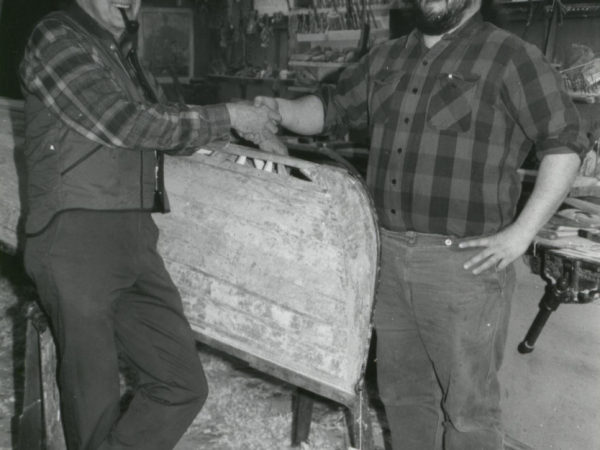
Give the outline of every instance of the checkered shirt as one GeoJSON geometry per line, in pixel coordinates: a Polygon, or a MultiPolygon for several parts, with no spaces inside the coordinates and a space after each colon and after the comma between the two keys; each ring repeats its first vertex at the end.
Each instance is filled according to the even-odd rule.
{"type": "Polygon", "coordinates": [[[225,105],[205,106],[182,106],[165,102],[158,85],[153,83],[163,101],[161,104],[133,101],[106,60],[107,56],[122,65],[123,72],[127,73],[127,64],[111,35],[77,7],[72,7],[72,14],[96,39],[90,40],[85,38],[58,14],[49,15],[38,24],[30,37],[20,69],[20,75],[23,89],[41,99],[46,107],[69,127],[91,140],[107,146],[141,150],[192,150],[215,139],[229,138],[230,118],[225,105]]]}
{"type": "Polygon", "coordinates": [[[419,31],[374,47],[360,62],[344,70],[335,88],[321,92],[326,111],[326,130],[368,127],[370,134],[370,146],[367,181],[382,227],[396,231],[409,230],[462,237],[486,235],[498,231],[513,221],[521,189],[520,176],[516,173],[533,147],[540,159],[549,154],[573,152],[583,156],[589,144],[576,108],[563,89],[560,77],[536,47],[486,22],[477,14],[454,32],[445,36],[431,49],[426,49],[419,31]]]}

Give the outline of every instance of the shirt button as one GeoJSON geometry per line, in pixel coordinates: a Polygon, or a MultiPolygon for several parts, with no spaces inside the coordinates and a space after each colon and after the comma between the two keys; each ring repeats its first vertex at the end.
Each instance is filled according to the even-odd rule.
{"type": "Polygon", "coordinates": [[[452,244],[452,240],[448,238],[448,240],[447,238],[444,242],[444,244],[447,246],[451,246],[452,244]]]}
{"type": "Polygon", "coordinates": [[[395,209],[391,209],[391,213],[394,214],[396,214],[396,210],[395,209]]]}
{"type": "Polygon", "coordinates": [[[394,186],[397,182],[397,180],[396,179],[392,179],[391,182],[394,186]]]}
{"type": "Polygon", "coordinates": [[[413,88],[412,91],[415,95],[418,91],[418,89],[417,88],[413,88]]]}
{"type": "Polygon", "coordinates": [[[409,118],[405,118],[404,121],[404,123],[408,124],[410,120],[409,118]]]}
{"type": "Polygon", "coordinates": [[[398,148],[397,151],[397,153],[402,153],[403,149],[402,148],[398,148]]]}
{"type": "Polygon", "coordinates": [[[424,60],[426,61],[423,61],[422,65],[423,63],[423,66],[427,66],[428,65],[428,61],[424,60]]]}
{"type": "Polygon", "coordinates": [[[110,47],[111,50],[114,51],[116,50],[116,46],[113,44],[111,44],[110,47]]]}

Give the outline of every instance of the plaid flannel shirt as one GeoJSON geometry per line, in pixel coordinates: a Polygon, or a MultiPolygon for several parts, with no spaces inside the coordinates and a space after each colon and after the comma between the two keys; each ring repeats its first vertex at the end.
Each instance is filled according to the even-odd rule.
{"type": "Polygon", "coordinates": [[[336,88],[321,92],[326,111],[326,129],[369,126],[371,140],[367,181],[382,226],[390,230],[435,233],[460,237],[487,235],[498,231],[513,221],[521,188],[518,170],[534,144],[539,158],[554,153],[574,152],[582,156],[587,149],[588,142],[575,107],[563,89],[559,75],[546,61],[537,48],[482,20],[477,14],[456,31],[446,36],[430,49],[426,48],[418,31],[376,47],[358,63],[342,72],[336,88]]]}
{"type": "Polygon", "coordinates": [[[68,126],[92,141],[111,147],[141,150],[176,150],[187,149],[186,153],[213,140],[229,138],[230,118],[225,105],[205,106],[183,106],[166,102],[157,84],[153,86],[163,101],[159,104],[133,101],[105,61],[106,55],[120,61],[124,71],[131,73],[117,43],[109,32],[102,28],[77,6],[71,8],[71,14],[97,38],[92,41],[82,38],[74,28],[52,15],[42,20],[33,31],[20,67],[20,75],[23,89],[41,99],[47,108],[68,126]]]}

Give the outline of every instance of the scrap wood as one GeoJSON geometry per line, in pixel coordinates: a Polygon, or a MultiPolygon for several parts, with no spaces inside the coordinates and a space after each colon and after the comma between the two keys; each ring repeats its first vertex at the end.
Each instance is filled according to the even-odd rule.
{"type": "Polygon", "coordinates": [[[588,213],[600,216],[600,197],[585,197],[577,198],[569,197],[564,200],[565,204],[572,206],[581,210],[588,213]]]}
{"type": "Polygon", "coordinates": [[[576,208],[567,208],[560,211],[551,218],[550,220],[557,225],[575,226],[584,227],[600,227],[600,215],[596,214],[576,208]]]}

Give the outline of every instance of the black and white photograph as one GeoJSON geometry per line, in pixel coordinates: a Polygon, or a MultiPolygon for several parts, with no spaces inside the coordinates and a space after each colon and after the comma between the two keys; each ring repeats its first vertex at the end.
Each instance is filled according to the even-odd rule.
{"type": "Polygon", "coordinates": [[[0,0],[0,450],[599,450],[600,441],[600,0],[0,0]]]}

